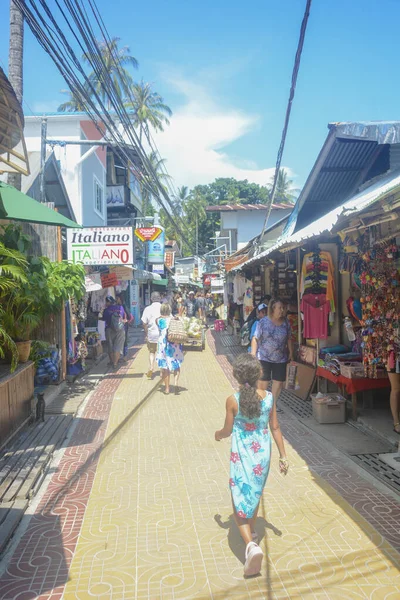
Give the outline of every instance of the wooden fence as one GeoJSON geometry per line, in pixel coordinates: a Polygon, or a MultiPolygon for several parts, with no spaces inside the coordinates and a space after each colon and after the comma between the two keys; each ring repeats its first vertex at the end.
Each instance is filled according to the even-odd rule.
{"type": "Polygon", "coordinates": [[[14,433],[31,414],[32,410],[32,402],[34,391],[34,364],[30,362],[19,366],[15,372],[5,377],[0,380],[0,446],[14,433]]]}

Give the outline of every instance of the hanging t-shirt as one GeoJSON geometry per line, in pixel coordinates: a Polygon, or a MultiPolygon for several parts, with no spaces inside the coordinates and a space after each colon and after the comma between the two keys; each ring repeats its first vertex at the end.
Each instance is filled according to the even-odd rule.
{"type": "Polygon", "coordinates": [[[248,320],[247,319],[253,310],[254,309],[253,292],[253,285],[251,280],[246,280],[246,290],[243,301],[243,316],[244,320],[248,320]]]}
{"type": "Polygon", "coordinates": [[[301,310],[304,316],[304,329],[303,334],[306,339],[326,339],[328,336],[328,319],[331,308],[330,303],[325,294],[316,294],[318,295],[308,294],[303,296],[301,303],[301,310]]]}
{"type": "Polygon", "coordinates": [[[236,304],[243,304],[244,295],[245,295],[247,287],[245,278],[238,274],[236,274],[233,283],[233,299],[236,304]]]}

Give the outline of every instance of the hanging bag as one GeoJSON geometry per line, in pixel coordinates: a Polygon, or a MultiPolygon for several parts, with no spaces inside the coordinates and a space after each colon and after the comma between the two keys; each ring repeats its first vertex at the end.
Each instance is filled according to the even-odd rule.
{"type": "Polygon", "coordinates": [[[187,334],[184,328],[184,324],[180,318],[172,318],[169,324],[167,334],[167,338],[168,342],[176,344],[184,344],[187,340],[187,334]]]}

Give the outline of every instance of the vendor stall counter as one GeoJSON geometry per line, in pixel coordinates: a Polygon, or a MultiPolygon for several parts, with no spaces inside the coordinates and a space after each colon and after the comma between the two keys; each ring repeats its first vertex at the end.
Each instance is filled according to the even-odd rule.
{"type": "Polygon", "coordinates": [[[322,367],[317,367],[317,378],[322,378],[330,381],[338,385],[341,390],[344,388],[347,394],[351,395],[352,405],[352,416],[353,420],[357,420],[357,393],[369,390],[381,389],[390,387],[390,383],[388,378],[381,379],[361,378],[348,378],[341,375],[337,376],[322,367]]]}

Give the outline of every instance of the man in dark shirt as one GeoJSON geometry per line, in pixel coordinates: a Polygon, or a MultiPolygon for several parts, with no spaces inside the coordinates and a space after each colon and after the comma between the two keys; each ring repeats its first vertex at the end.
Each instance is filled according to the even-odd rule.
{"type": "Polygon", "coordinates": [[[112,296],[107,296],[106,301],[106,308],[104,309],[102,318],[105,322],[106,327],[105,332],[107,342],[110,361],[114,368],[117,368],[118,362],[123,351],[125,336],[125,330],[124,326],[121,327],[118,323],[119,320],[123,325],[126,321],[126,314],[123,307],[117,304],[112,296]],[[112,319],[115,314],[116,318],[112,319]]]}
{"type": "Polygon", "coordinates": [[[202,292],[198,292],[196,300],[197,305],[197,309],[199,318],[203,321],[204,325],[206,323],[206,319],[205,306],[206,306],[205,302],[204,293],[202,292]]]}
{"type": "Polygon", "coordinates": [[[186,316],[190,318],[195,316],[197,309],[197,304],[194,293],[193,291],[190,291],[188,297],[183,304],[183,311],[185,312],[186,316]]]}

